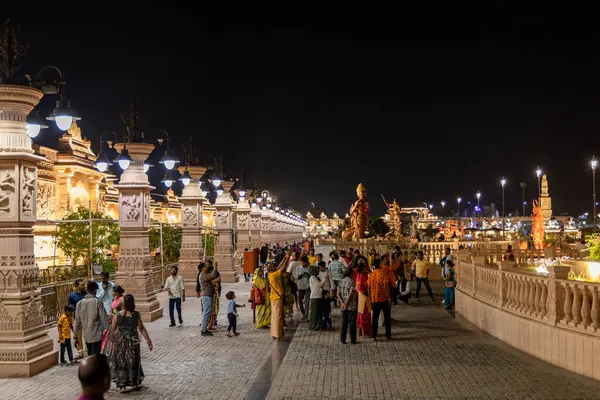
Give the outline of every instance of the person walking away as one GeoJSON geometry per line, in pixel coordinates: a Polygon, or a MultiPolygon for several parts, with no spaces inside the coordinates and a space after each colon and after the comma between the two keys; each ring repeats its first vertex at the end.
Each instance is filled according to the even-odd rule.
{"type": "MultiPolygon", "coordinates": [[[[354,279],[356,283],[356,290],[358,295],[357,324],[360,336],[366,336],[370,337],[372,335],[371,316],[371,304],[368,291],[368,267],[367,262],[361,259],[357,265],[358,265],[354,279]]],[[[349,270],[353,273],[352,269],[349,270]]]]}
{"type": "Polygon", "coordinates": [[[271,322],[271,309],[268,280],[264,276],[263,266],[259,266],[255,271],[253,281],[253,301],[252,306],[255,310],[256,322],[256,329],[263,329],[269,327],[271,322]]]}
{"type": "Polygon", "coordinates": [[[113,296],[114,288],[115,284],[109,280],[109,272],[101,272],[102,279],[97,293],[97,297],[103,302],[107,315],[111,315],[111,307],[113,300],[113,296]]]}
{"type": "Polygon", "coordinates": [[[289,257],[287,253],[278,265],[273,263],[268,266],[268,279],[270,287],[271,313],[271,335],[274,340],[280,340],[284,335],[284,293],[282,272],[287,265],[289,257]]]}
{"type": "Polygon", "coordinates": [[[330,273],[327,269],[325,261],[322,260],[318,261],[319,275],[319,280],[323,283],[322,292],[322,296],[320,322],[320,328],[323,330],[333,330],[332,322],[331,317],[331,308],[332,294],[333,280],[330,273]]]}
{"type": "Polygon", "coordinates": [[[410,281],[406,279],[406,276],[402,273],[400,277],[398,285],[399,299],[407,305],[410,297],[410,281]]]}
{"type": "Polygon", "coordinates": [[[123,308],[112,321],[112,330],[119,333],[115,337],[113,357],[111,361],[112,378],[117,387],[123,392],[129,386],[138,391],[144,378],[144,374],[141,363],[141,349],[138,331],[141,332],[142,336],[146,341],[150,351],[153,351],[153,344],[144,325],[139,312],[135,311],[135,298],[130,294],[123,297],[123,308]]]}
{"type": "Polygon", "coordinates": [[[98,284],[94,281],[89,281],[87,285],[87,295],[77,305],[75,323],[75,331],[81,328],[83,332],[83,339],[86,344],[88,355],[100,354],[101,350],[101,342],[104,330],[108,327],[108,316],[102,302],[96,296],[98,289],[98,284]]]}
{"type": "Polygon", "coordinates": [[[351,344],[357,344],[357,320],[358,298],[355,288],[356,286],[351,277],[352,271],[348,269],[344,271],[343,279],[338,284],[337,298],[340,304],[342,316],[340,335],[340,339],[341,343],[346,344],[347,333],[349,327],[350,335],[350,340],[351,344]]]}
{"type": "Polygon", "coordinates": [[[317,268],[311,265],[309,282],[310,286],[310,298],[309,319],[309,323],[308,327],[310,331],[320,330],[322,295],[323,286],[325,283],[325,281],[321,281],[318,276],[319,272],[317,268]]]}
{"type": "Polygon", "coordinates": [[[208,329],[209,319],[211,315],[213,298],[215,293],[215,288],[213,281],[217,281],[217,270],[210,271],[206,263],[199,275],[196,289],[198,298],[201,296],[203,311],[202,327],[201,336],[212,336],[213,334],[208,329]]]}
{"type": "Polygon", "coordinates": [[[333,253],[332,256],[333,258],[328,267],[330,273],[333,281],[333,288],[332,286],[334,301],[337,307],[337,290],[339,283],[343,278],[346,268],[343,263],[339,260],[339,256],[337,253],[333,253]]]}
{"type": "Polygon", "coordinates": [[[447,272],[445,278],[445,293],[444,304],[445,304],[444,308],[449,309],[453,308],[454,304],[456,283],[454,267],[454,262],[451,260],[447,262],[447,272]]]}
{"type": "Polygon", "coordinates": [[[66,366],[74,363],[72,350],[71,343],[71,332],[73,329],[73,318],[74,308],[70,305],[66,305],[64,308],[64,312],[58,320],[57,324],[58,328],[58,342],[60,345],[60,366],[66,366]],[[65,350],[68,354],[69,360],[68,364],[65,360],[65,350]]]}
{"type": "Polygon", "coordinates": [[[227,314],[229,325],[228,324],[227,335],[228,337],[240,335],[239,334],[236,329],[237,327],[237,318],[238,316],[237,311],[237,307],[245,307],[244,304],[239,305],[235,303],[235,294],[232,290],[225,294],[228,301],[228,314],[227,314]]]}
{"type": "MultiPolygon", "coordinates": [[[[75,311],[74,316],[75,318],[77,304],[84,298],[86,294],[84,282],[81,278],[74,281],[73,291],[69,294],[68,301],[68,305],[72,306],[75,311]]],[[[87,351],[84,346],[82,331],[80,327],[79,329],[74,331],[75,335],[75,346],[78,353],[76,357],[77,360],[82,359],[86,355],[87,351]]]]}
{"type": "Polygon", "coordinates": [[[424,255],[423,251],[418,251],[417,255],[417,259],[413,260],[412,268],[416,277],[417,284],[416,291],[416,299],[419,300],[419,296],[422,282],[424,284],[432,301],[434,302],[434,296],[431,289],[428,278],[429,266],[428,261],[424,260],[424,255]]]}
{"type": "Polygon", "coordinates": [[[165,285],[165,289],[167,289],[169,301],[169,314],[171,323],[170,323],[169,327],[175,327],[174,311],[175,307],[177,311],[179,324],[183,324],[182,313],[181,307],[185,300],[185,289],[183,277],[178,275],[178,267],[174,265],[171,269],[171,275],[166,280],[165,285]]]}
{"type": "Polygon", "coordinates": [[[111,378],[110,367],[108,359],[105,355],[93,355],[83,360],[78,369],[78,378],[81,385],[82,393],[78,398],[78,400],[104,400],[104,394],[110,390],[111,384],[111,378]]]}
{"type": "Polygon", "coordinates": [[[307,321],[307,316],[310,308],[309,304],[311,296],[311,292],[309,278],[310,278],[309,267],[309,261],[307,256],[303,256],[301,259],[302,265],[300,268],[296,268],[294,277],[298,287],[298,299],[300,310],[302,314],[302,321],[307,321]]]}
{"type": "Polygon", "coordinates": [[[375,259],[373,266],[374,270],[368,277],[368,285],[370,298],[373,309],[372,322],[372,339],[377,340],[378,322],[380,314],[382,311],[384,316],[385,332],[386,338],[391,339],[391,310],[389,302],[391,288],[396,286],[395,280],[390,281],[390,278],[387,272],[381,268],[381,260],[375,259]]]}

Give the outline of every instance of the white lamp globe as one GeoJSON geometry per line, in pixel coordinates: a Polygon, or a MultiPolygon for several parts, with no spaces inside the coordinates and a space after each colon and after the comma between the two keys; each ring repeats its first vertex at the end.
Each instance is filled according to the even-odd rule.
{"type": "Polygon", "coordinates": [[[108,167],[108,163],[105,161],[101,161],[96,163],[96,168],[97,168],[99,172],[103,172],[107,171],[108,167]]]}
{"type": "Polygon", "coordinates": [[[57,126],[61,131],[65,131],[68,130],[71,126],[73,121],[73,117],[68,115],[58,115],[56,116],[55,117],[55,122],[57,126]]]}
{"type": "Polygon", "coordinates": [[[40,132],[41,128],[41,125],[37,124],[28,123],[26,127],[27,129],[27,135],[32,138],[34,138],[38,136],[40,132]]]}
{"type": "Polygon", "coordinates": [[[118,163],[121,169],[125,170],[130,167],[131,161],[130,159],[122,158],[118,160],[118,163]]]}

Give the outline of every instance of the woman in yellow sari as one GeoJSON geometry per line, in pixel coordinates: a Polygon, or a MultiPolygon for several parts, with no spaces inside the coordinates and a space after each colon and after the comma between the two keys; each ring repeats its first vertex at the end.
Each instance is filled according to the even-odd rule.
{"type": "Polygon", "coordinates": [[[271,319],[271,306],[269,292],[269,285],[267,280],[263,275],[263,267],[257,267],[254,273],[253,282],[254,299],[253,304],[256,315],[256,325],[257,329],[270,327],[271,319]]]}
{"type": "Polygon", "coordinates": [[[285,296],[284,292],[282,271],[287,265],[290,254],[288,253],[278,266],[273,261],[268,268],[268,278],[270,287],[271,307],[271,335],[274,340],[279,340],[283,338],[284,334],[284,306],[285,296]]]}

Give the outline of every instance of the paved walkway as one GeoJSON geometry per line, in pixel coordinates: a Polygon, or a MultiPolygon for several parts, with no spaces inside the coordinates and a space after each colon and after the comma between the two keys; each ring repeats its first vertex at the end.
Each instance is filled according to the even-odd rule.
{"type": "MultiPolygon", "coordinates": [[[[457,323],[453,316],[429,301],[394,307],[393,341],[360,340],[358,345],[339,344],[338,332],[309,332],[305,323],[295,324],[286,329],[286,341],[272,342],[268,331],[253,329],[250,308],[240,308],[239,337],[229,338],[224,335],[225,327],[220,327],[214,337],[200,337],[200,302],[194,296],[184,304],[184,325],[169,329],[167,316],[147,326],[155,346],[154,352],[143,351],[142,360],[146,378],[143,391],[124,394],[111,390],[106,397],[110,399],[283,399],[585,399],[600,398],[600,382],[564,370],[523,354],[495,339],[457,323]]],[[[79,391],[75,367],[56,367],[32,378],[2,381],[2,398],[21,399],[75,399],[79,391]]],[[[224,285],[223,290],[235,290],[239,303],[247,302],[249,283],[224,285]]],[[[225,311],[222,307],[219,322],[226,323],[225,311]]],[[[159,298],[166,304],[166,297],[163,292],[159,298]]]]}

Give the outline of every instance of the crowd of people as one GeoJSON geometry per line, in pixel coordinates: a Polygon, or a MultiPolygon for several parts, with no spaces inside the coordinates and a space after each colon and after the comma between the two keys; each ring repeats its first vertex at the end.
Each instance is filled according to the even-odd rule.
{"type": "MultiPolygon", "coordinates": [[[[401,252],[399,246],[389,253],[379,254],[373,249],[366,256],[353,248],[330,252],[328,261],[324,260],[323,254],[317,254],[311,241],[305,243],[261,248],[259,265],[254,272],[250,297],[256,327],[260,329],[270,328],[272,338],[278,340],[282,338],[286,321],[298,310],[301,314],[301,322],[307,322],[310,331],[332,331],[333,327],[331,314],[332,306],[341,308],[340,341],[345,344],[349,333],[351,343],[356,344],[358,336],[377,340],[380,317],[382,315],[386,338],[391,338],[391,305],[397,305],[399,300],[407,304],[411,295],[411,281],[416,281],[415,298],[420,301],[421,288],[424,286],[431,301],[436,301],[429,282],[430,264],[420,250],[409,255],[408,251],[401,252]]],[[[444,308],[452,308],[454,304],[454,288],[456,284],[453,257],[447,247],[440,263],[442,278],[445,282],[444,308]]]]}

